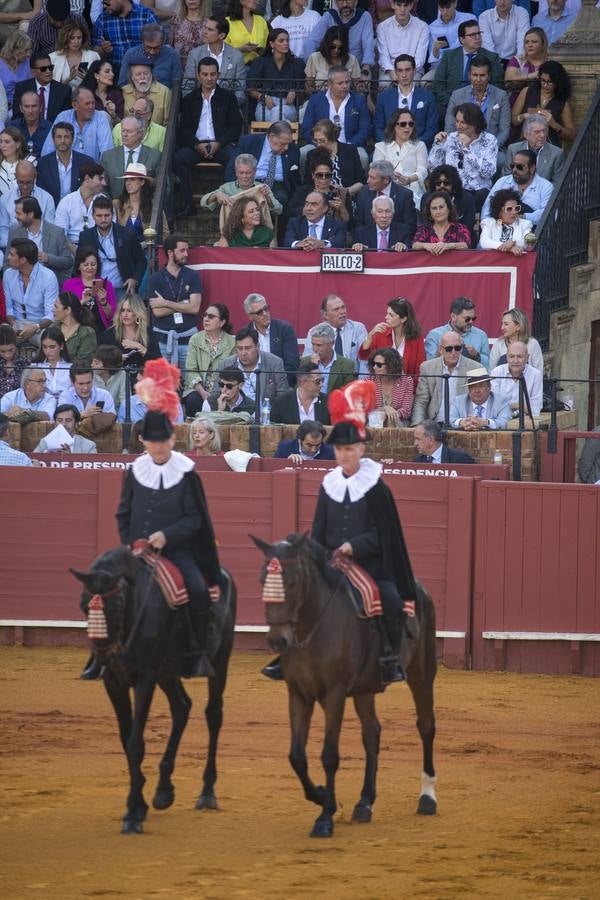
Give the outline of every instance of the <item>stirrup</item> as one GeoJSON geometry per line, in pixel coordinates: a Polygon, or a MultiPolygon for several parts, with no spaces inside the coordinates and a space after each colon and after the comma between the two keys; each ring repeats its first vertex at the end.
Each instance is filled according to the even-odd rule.
{"type": "Polygon", "coordinates": [[[276,681],[284,680],[281,668],[281,657],[278,656],[261,669],[261,673],[266,677],[276,681]]]}
{"type": "Polygon", "coordinates": [[[104,670],[104,665],[100,663],[95,653],[92,653],[80,675],[80,680],[97,680],[101,678],[104,670]]]}
{"type": "Polygon", "coordinates": [[[397,656],[381,656],[379,660],[381,678],[384,685],[406,681],[406,676],[404,672],[397,656]]]}

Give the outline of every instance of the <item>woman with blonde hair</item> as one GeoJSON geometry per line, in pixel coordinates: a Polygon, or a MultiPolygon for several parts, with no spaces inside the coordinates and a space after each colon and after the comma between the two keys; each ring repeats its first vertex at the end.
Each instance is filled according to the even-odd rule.
{"type": "Polygon", "coordinates": [[[147,359],[156,359],[161,356],[159,347],[155,336],[149,327],[148,313],[147,308],[140,296],[136,294],[127,294],[119,301],[113,320],[113,325],[100,336],[99,344],[119,347],[123,355],[123,366],[141,371],[147,359]]]}
{"type": "Polygon", "coordinates": [[[8,106],[12,106],[16,82],[25,80],[31,77],[31,72],[29,61],[32,50],[32,40],[20,30],[15,30],[7,39],[0,51],[0,80],[5,88],[8,106]]]}
{"type": "Polygon", "coordinates": [[[489,367],[490,371],[497,366],[507,362],[506,354],[510,343],[521,342],[526,345],[529,353],[528,361],[531,366],[537,369],[543,374],[544,364],[542,350],[537,340],[531,336],[530,324],[527,315],[523,310],[516,308],[504,310],[502,315],[501,326],[501,336],[493,344],[490,354],[489,367]]]}
{"type": "Polygon", "coordinates": [[[221,450],[221,439],[218,427],[208,416],[197,416],[190,425],[189,432],[189,447],[195,456],[209,456],[218,454],[221,450]]]}
{"type": "Polygon", "coordinates": [[[50,53],[50,58],[54,67],[53,79],[74,88],[80,85],[90,64],[100,58],[98,53],[91,49],[89,34],[86,28],[79,23],[67,21],[60,30],[58,36],[56,44],[56,50],[50,53]]]}

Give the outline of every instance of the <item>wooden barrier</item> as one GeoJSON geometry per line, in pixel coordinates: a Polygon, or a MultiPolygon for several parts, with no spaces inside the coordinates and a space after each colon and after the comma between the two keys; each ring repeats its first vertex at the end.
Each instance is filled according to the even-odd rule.
{"type": "Polygon", "coordinates": [[[600,489],[585,485],[522,484],[483,482],[477,486],[477,518],[473,605],[472,659],[474,668],[562,674],[577,672],[588,675],[600,675],[600,489]]]}

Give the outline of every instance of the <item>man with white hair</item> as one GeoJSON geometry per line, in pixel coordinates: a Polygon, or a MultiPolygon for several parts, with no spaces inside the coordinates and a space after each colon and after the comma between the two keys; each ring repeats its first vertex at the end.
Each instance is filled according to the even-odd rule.
{"type": "Polygon", "coordinates": [[[283,362],[290,386],[296,383],[295,377],[299,362],[298,349],[298,340],[292,325],[286,321],[272,318],[269,306],[265,297],[257,293],[250,293],[243,301],[244,311],[250,321],[250,327],[257,333],[260,351],[278,356],[283,362]]]}
{"type": "Polygon", "coordinates": [[[256,190],[258,197],[264,197],[271,213],[278,216],[282,213],[283,207],[267,183],[256,181],[256,174],[258,163],[256,157],[249,153],[241,153],[235,159],[235,180],[226,182],[203,196],[200,202],[201,207],[214,211],[223,205],[231,207],[237,195],[245,191],[256,190]]]}
{"type": "Polygon", "coordinates": [[[118,84],[122,86],[128,82],[130,59],[142,57],[153,63],[155,80],[171,90],[174,82],[182,79],[182,68],[179,53],[172,47],[165,43],[163,28],[157,23],[149,22],[142,27],[141,34],[142,44],[125,51],[119,72],[118,84]]]}
{"type": "Polygon", "coordinates": [[[142,97],[148,97],[153,101],[154,109],[152,116],[152,120],[163,126],[167,125],[171,100],[171,90],[164,85],[159,83],[154,76],[153,71],[154,62],[143,55],[138,55],[130,57],[129,66],[129,75],[127,83],[122,86],[122,91],[125,111],[131,110],[136,99],[142,97]]]}
{"type": "MultiPolygon", "coordinates": [[[[495,395],[508,401],[514,418],[519,414],[520,404],[520,394],[519,383],[523,377],[529,397],[532,415],[537,417],[540,413],[543,401],[543,378],[541,372],[529,364],[528,359],[529,355],[527,345],[519,341],[509,343],[507,350],[507,362],[494,368],[491,372],[492,382],[492,388],[495,395]]],[[[527,403],[523,402],[524,410],[528,415],[527,403]]]]}
{"type": "Polygon", "coordinates": [[[515,155],[523,150],[532,151],[536,156],[536,174],[555,185],[561,173],[565,160],[564,151],[548,141],[549,127],[542,115],[529,115],[522,127],[523,140],[511,144],[507,147],[505,162],[501,172],[503,176],[511,175],[511,165],[514,161],[515,155]]]}
{"type": "Polygon", "coordinates": [[[416,229],[416,211],[414,203],[414,195],[411,190],[398,184],[393,180],[394,168],[391,162],[384,160],[370,162],[367,178],[367,182],[356,195],[355,220],[356,225],[370,225],[372,221],[372,204],[375,197],[385,196],[390,197],[394,204],[394,221],[403,224],[408,228],[407,237],[411,241],[416,229]]]}
{"type": "Polygon", "coordinates": [[[363,365],[358,359],[358,353],[362,344],[367,336],[367,329],[363,323],[349,319],[346,304],[338,294],[328,294],[321,303],[321,310],[323,321],[330,325],[335,331],[335,337],[334,348],[337,355],[350,359],[355,363],[355,370],[367,372],[366,363],[363,365]]]}
{"type": "Polygon", "coordinates": [[[52,419],[56,405],[56,398],[46,390],[46,376],[44,370],[40,368],[29,367],[23,371],[21,379],[21,387],[4,395],[0,400],[0,412],[13,421],[22,422],[40,421],[52,419]]]}
{"type": "Polygon", "coordinates": [[[131,165],[141,164],[145,166],[147,175],[151,177],[155,177],[159,169],[161,158],[160,152],[143,144],[145,125],[143,121],[132,115],[124,118],[121,123],[122,147],[115,147],[104,152],[101,157],[100,163],[104,168],[110,192],[113,198],[119,197],[123,189],[123,176],[126,169],[131,165]]]}
{"type": "Polygon", "coordinates": [[[52,196],[46,191],[39,187],[36,182],[37,175],[35,166],[30,161],[22,160],[17,163],[15,171],[16,183],[8,192],[2,195],[0,202],[0,248],[5,248],[7,245],[9,229],[17,223],[15,208],[16,201],[20,198],[34,197],[39,203],[42,213],[42,219],[54,224],[55,216],[55,205],[52,196]]]}
{"type": "MultiPolygon", "coordinates": [[[[148,97],[140,97],[134,101],[130,114],[144,123],[145,129],[142,142],[144,146],[156,150],[163,152],[167,129],[163,126],[158,124],[152,120],[154,109],[153,101],[148,97]]],[[[112,133],[113,142],[115,147],[120,147],[123,143],[121,125],[121,121],[114,126],[112,133]]]]}
{"type": "Polygon", "coordinates": [[[353,250],[359,252],[369,250],[402,252],[410,249],[412,236],[408,225],[393,221],[395,207],[391,197],[383,196],[374,198],[372,202],[372,216],[373,222],[369,225],[362,225],[356,228],[354,236],[353,250]]]}
{"type": "Polygon", "coordinates": [[[322,322],[310,329],[306,343],[312,347],[312,354],[302,357],[301,364],[314,362],[323,378],[321,390],[323,394],[328,395],[334,390],[343,387],[355,379],[355,365],[353,361],[338,355],[335,350],[336,332],[328,323],[322,322]]]}

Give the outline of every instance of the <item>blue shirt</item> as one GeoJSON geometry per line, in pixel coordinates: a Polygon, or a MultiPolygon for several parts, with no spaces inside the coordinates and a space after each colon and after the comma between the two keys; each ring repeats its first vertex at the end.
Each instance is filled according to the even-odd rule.
{"type": "Polygon", "coordinates": [[[43,145],[48,134],[51,130],[52,124],[45,119],[40,120],[37,128],[31,136],[29,130],[22,117],[12,119],[8,124],[12,127],[16,127],[23,135],[28,153],[39,159],[43,145]]]}
{"type": "Polygon", "coordinates": [[[494,183],[484,204],[481,214],[481,220],[490,216],[490,199],[500,189],[512,189],[520,193],[522,203],[530,207],[532,212],[522,212],[522,216],[530,221],[535,225],[539,222],[553,192],[553,186],[551,182],[536,174],[525,190],[521,193],[512,175],[503,176],[494,183]]]}
{"type": "Polygon", "coordinates": [[[456,11],[453,19],[447,23],[443,22],[440,15],[432,22],[429,25],[430,39],[428,61],[433,66],[437,65],[440,61],[444,52],[448,49],[454,49],[460,46],[458,35],[458,28],[461,23],[465,21],[469,21],[474,18],[471,14],[456,11]],[[433,44],[437,39],[444,36],[448,41],[448,46],[441,49],[437,58],[433,54],[433,44]]]}
{"type": "MultiPolygon", "coordinates": [[[[479,354],[482,367],[488,368],[490,351],[488,335],[482,330],[472,325],[468,330],[461,334],[465,343],[473,347],[479,354]]],[[[433,329],[428,333],[425,339],[425,350],[427,359],[431,359],[437,356],[442,335],[447,332],[454,330],[450,322],[433,329]]],[[[466,352],[462,354],[470,358],[466,352]]]]}
{"type": "Polygon", "coordinates": [[[107,58],[114,64],[120,64],[125,54],[129,49],[139,46],[142,41],[141,32],[144,25],[150,23],[159,23],[156,16],[150,9],[132,2],[131,11],[125,16],[116,16],[104,11],[98,17],[94,25],[93,34],[93,47],[99,46],[104,40],[108,40],[112,46],[112,52],[107,58]]]}
{"type": "Polygon", "coordinates": [[[33,412],[37,412],[46,413],[51,421],[53,417],[57,403],[55,398],[47,391],[41,395],[40,399],[33,403],[28,400],[24,390],[20,389],[5,394],[0,401],[0,412],[6,414],[9,409],[14,405],[33,412]]]}
{"type": "MultiPolygon", "coordinates": [[[[267,138],[265,138],[260,158],[259,157],[256,173],[256,180],[265,179],[267,174],[270,158],[273,151],[267,138]]],[[[282,159],[281,154],[275,154],[276,160],[275,177],[275,181],[284,182],[282,159]]]]}
{"type": "Polygon", "coordinates": [[[116,251],[114,241],[114,232],[112,226],[109,233],[105,238],[98,230],[99,252],[103,276],[112,282],[114,288],[121,288],[123,285],[123,280],[117,265],[116,251]]]}
{"type": "Polygon", "coordinates": [[[67,404],[74,405],[81,413],[89,406],[95,406],[99,401],[104,403],[103,412],[116,414],[113,398],[107,390],[93,386],[91,392],[90,396],[85,407],[82,400],[76,392],[74,385],[70,385],[72,386],[65,390],[59,396],[57,405],[67,404]]]}
{"type": "Polygon", "coordinates": [[[576,14],[568,14],[565,12],[557,19],[551,18],[549,14],[538,13],[531,22],[531,26],[542,28],[546,34],[549,44],[555,43],[570,26],[576,18],[576,14]]]}
{"type": "MultiPolygon", "coordinates": [[[[73,150],[91,157],[94,161],[99,162],[101,154],[106,150],[114,148],[110,118],[106,112],[96,110],[90,120],[84,123],[83,127],[80,127],[75,118],[75,111],[71,109],[58,114],[55,120],[54,125],[60,122],[69,122],[73,127],[75,131],[73,150]]],[[[50,133],[45,140],[42,150],[42,155],[56,152],[51,133],[50,133]]]]}
{"type": "MultiPolygon", "coordinates": [[[[373,65],[375,60],[375,46],[373,21],[369,13],[362,9],[357,7],[349,28],[345,23],[342,27],[348,27],[349,52],[354,55],[361,65],[373,65]]],[[[340,25],[340,18],[336,11],[326,11],[306,40],[305,49],[306,59],[313,52],[317,51],[327,30],[331,27],[340,25]]]]}
{"type": "MultiPolygon", "coordinates": [[[[130,421],[133,422],[141,421],[144,417],[148,409],[141,399],[136,395],[132,395],[130,399],[130,421]]],[[[121,423],[126,422],[126,402],[124,399],[119,406],[117,421],[121,423]]],[[[178,414],[175,420],[175,424],[179,424],[184,423],[183,412],[180,404],[178,414]]]]}
{"type": "Polygon", "coordinates": [[[28,319],[32,324],[44,319],[53,320],[53,306],[58,294],[58,282],[54,272],[37,262],[31,272],[27,288],[25,291],[21,274],[17,269],[7,268],[3,277],[3,286],[6,303],[6,314],[17,319],[28,319]]]}
{"type": "Polygon", "coordinates": [[[32,460],[23,453],[12,448],[4,441],[0,440],[0,465],[15,466],[33,466],[32,460]]]}
{"type": "Polygon", "coordinates": [[[158,56],[148,57],[144,52],[143,45],[129,49],[125,54],[122,61],[119,75],[118,84],[121,86],[127,83],[129,71],[129,59],[144,57],[153,63],[153,76],[160,83],[171,89],[175,81],[182,78],[183,73],[179,55],[175,49],[163,43],[158,56]]]}
{"type": "MultiPolygon", "coordinates": [[[[12,226],[17,224],[15,213],[15,201],[21,196],[19,187],[15,184],[9,191],[2,195],[0,202],[0,247],[5,248],[7,244],[9,231],[12,226]]],[[[55,215],[55,205],[53,197],[47,192],[36,185],[33,188],[31,196],[39,201],[42,214],[42,219],[50,223],[54,223],[55,215]]]]}

